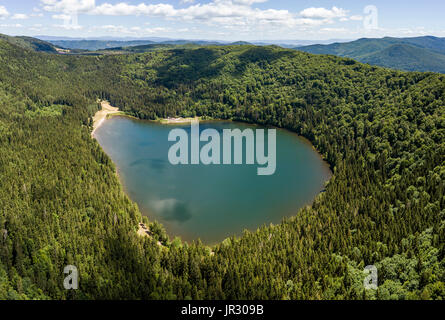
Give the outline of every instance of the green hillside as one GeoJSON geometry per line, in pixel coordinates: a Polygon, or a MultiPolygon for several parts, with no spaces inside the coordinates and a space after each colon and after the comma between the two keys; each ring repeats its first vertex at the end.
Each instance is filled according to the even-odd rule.
{"type": "Polygon", "coordinates": [[[153,51],[164,50],[192,48],[197,48],[201,46],[190,43],[186,44],[153,44],[137,46],[119,47],[96,51],[96,53],[105,54],[120,54],[139,53],[143,53],[153,51]]]}
{"type": "Polygon", "coordinates": [[[423,48],[429,49],[440,53],[445,54],[445,38],[441,38],[430,36],[422,36],[424,37],[403,38],[402,41],[413,45],[418,47],[423,48]]]}
{"type": "Polygon", "coordinates": [[[357,59],[363,55],[365,55],[382,50],[394,44],[399,43],[399,41],[388,38],[380,39],[368,39],[364,38],[352,42],[342,43],[337,43],[326,45],[313,45],[294,48],[298,50],[315,54],[327,54],[336,55],[344,57],[348,57],[357,59]]]}
{"type": "Polygon", "coordinates": [[[393,38],[387,37],[379,39],[368,39],[366,38],[346,43],[336,43],[328,45],[316,45],[294,48],[305,52],[316,54],[328,54],[351,58],[366,63],[403,70],[412,71],[428,71],[445,73],[445,38],[427,37],[403,38],[393,38]]]}
{"type": "Polygon", "coordinates": [[[443,73],[445,73],[445,55],[429,50],[428,50],[411,45],[401,44],[395,44],[376,53],[361,56],[360,61],[365,63],[403,70],[414,71],[433,71],[443,73]]]}
{"type": "Polygon", "coordinates": [[[16,45],[24,49],[33,50],[38,52],[57,53],[56,47],[50,43],[34,38],[21,36],[17,37],[13,37],[1,34],[0,35],[0,40],[6,41],[14,45],[16,45]]]}
{"type": "Polygon", "coordinates": [[[275,47],[222,46],[154,51],[140,54],[91,56],[48,55],[20,48],[0,40],[0,240],[0,299],[445,299],[445,75],[431,73],[403,72],[362,64],[350,59],[312,54],[275,47]],[[144,217],[124,193],[110,159],[91,136],[92,116],[98,109],[97,99],[106,99],[127,113],[143,119],[172,116],[204,116],[245,121],[287,128],[309,139],[330,165],[334,173],[324,192],[309,206],[277,225],[260,226],[255,232],[246,231],[241,238],[229,238],[210,249],[199,242],[188,244],[167,235],[161,225],[144,217]],[[76,291],[63,290],[63,267],[76,264],[80,273],[80,288],[76,291]],[[379,289],[363,290],[364,266],[374,264],[379,269],[379,289]],[[140,238],[136,232],[142,219],[154,234],[152,238],[140,238]]]}

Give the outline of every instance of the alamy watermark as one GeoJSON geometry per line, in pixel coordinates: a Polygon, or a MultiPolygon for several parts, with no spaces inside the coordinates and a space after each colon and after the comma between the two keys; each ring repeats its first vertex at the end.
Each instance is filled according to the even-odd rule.
{"type": "Polygon", "coordinates": [[[239,165],[243,164],[243,145],[245,145],[245,164],[263,166],[257,168],[257,175],[273,175],[276,170],[276,129],[267,129],[267,155],[265,152],[265,129],[258,129],[254,130],[249,128],[242,131],[239,129],[223,129],[222,140],[220,133],[215,129],[207,129],[200,132],[198,120],[191,123],[191,130],[190,138],[187,131],[183,129],[175,129],[171,130],[168,137],[168,141],[176,143],[171,146],[168,153],[169,162],[173,165],[196,165],[200,164],[209,165],[239,165]],[[201,142],[207,143],[201,148],[201,142]],[[233,156],[232,153],[232,141],[233,143],[233,156]],[[222,153],[222,162],[221,159],[221,151],[222,153]]]}
{"type": "Polygon", "coordinates": [[[77,10],[65,10],[63,13],[59,14],[53,16],[54,19],[63,20],[63,24],[59,26],[67,30],[77,30],[82,29],[78,22],[78,15],[79,15],[77,10]]]}
{"type": "Polygon", "coordinates": [[[64,268],[64,272],[67,276],[64,278],[63,285],[66,290],[77,290],[79,287],[79,278],[77,266],[69,265],[64,268]]]}
{"type": "Polygon", "coordinates": [[[364,13],[365,15],[363,19],[363,23],[364,29],[369,31],[376,30],[379,28],[378,10],[376,6],[372,5],[369,5],[364,8],[364,13]]]}
{"type": "Polygon", "coordinates": [[[373,265],[369,265],[364,268],[364,273],[368,274],[365,278],[363,282],[364,288],[367,290],[371,289],[376,290],[377,290],[378,286],[378,275],[377,268],[373,265]]]}

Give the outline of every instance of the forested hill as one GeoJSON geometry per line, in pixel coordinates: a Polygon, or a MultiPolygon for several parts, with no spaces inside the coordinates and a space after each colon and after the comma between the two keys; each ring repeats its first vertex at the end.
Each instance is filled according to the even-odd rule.
{"type": "Polygon", "coordinates": [[[394,38],[388,37],[376,39],[369,38],[365,38],[350,42],[344,43],[337,43],[326,45],[314,45],[294,48],[298,50],[315,54],[328,54],[352,58],[361,62],[402,70],[413,71],[428,71],[445,73],[445,38],[440,38],[429,36],[424,37],[404,38],[394,38]]]}
{"type": "Polygon", "coordinates": [[[48,42],[43,41],[35,38],[22,36],[14,37],[0,34],[0,40],[5,41],[18,46],[24,49],[32,50],[40,52],[57,53],[56,46],[48,42]]]}
{"type": "Polygon", "coordinates": [[[330,56],[321,56],[275,47],[236,46],[167,50],[136,54],[97,57],[50,55],[25,50],[0,40],[0,238],[0,299],[111,299],[440,299],[445,299],[444,227],[445,135],[445,75],[402,72],[361,64],[352,60],[330,56]],[[106,99],[128,113],[141,118],[200,115],[274,125],[290,129],[310,139],[331,165],[334,174],[326,189],[312,204],[278,225],[264,226],[239,238],[229,238],[211,249],[199,243],[187,244],[167,236],[159,224],[144,218],[155,236],[141,239],[136,232],[142,215],[123,192],[109,158],[91,136],[91,117],[98,109],[97,98],[106,99]],[[80,274],[80,290],[70,292],[63,289],[63,267],[70,264],[78,266],[80,274]],[[371,264],[378,268],[379,287],[377,291],[363,289],[363,267],[371,264]]]}
{"type": "Polygon", "coordinates": [[[385,49],[373,54],[370,54],[360,60],[366,63],[403,70],[422,71],[433,71],[443,73],[445,73],[445,54],[441,54],[433,51],[406,44],[395,44],[385,49]]]}

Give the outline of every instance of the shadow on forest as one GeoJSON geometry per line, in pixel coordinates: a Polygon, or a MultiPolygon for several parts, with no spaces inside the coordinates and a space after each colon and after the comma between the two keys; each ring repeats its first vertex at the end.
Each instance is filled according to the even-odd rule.
{"type": "Polygon", "coordinates": [[[179,84],[189,84],[202,78],[213,78],[220,74],[221,69],[223,68],[223,64],[215,65],[214,63],[221,55],[221,51],[205,48],[201,48],[194,50],[180,49],[172,50],[173,56],[168,60],[167,64],[157,67],[158,77],[157,83],[166,86],[164,87],[171,88],[176,86],[179,84]]]}
{"type": "MultiPolygon", "coordinates": [[[[227,64],[228,57],[223,57],[228,51],[223,48],[201,48],[193,50],[187,49],[180,49],[172,50],[173,56],[169,58],[167,63],[157,68],[158,75],[157,84],[170,88],[176,87],[180,84],[190,84],[203,78],[211,79],[221,75],[223,69],[227,64]]],[[[279,50],[273,46],[263,47],[255,47],[249,46],[247,50],[243,46],[239,55],[232,56],[235,61],[234,68],[230,75],[242,75],[252,63],[257,64],[262,67],[284,57],[293,56],[294,52],[279,50]]]]}
{"type": "Polygon", "coordinates": [[[253,63],[259,64],[264,63],[271,63],[284,57],[288,57],[296,55],[291,51],[283,51],[283,49],[278,50],[273,46],[268,46],[266,47],[252,47],[240,55],[239,58],[241,62],[239,66],[245,68],[248,64],[253,63]]]}
{"type": "Polygon", "coordinates": [[[230,76],[238,77],[242,76],[247,70],[250,65],[255,64],[264,69],[267,65],[272,64],[276,61],[281,59],[285,57],[291,57],[295,56],[295,52],[290,51],[283,51],[282,47],[278,49],[278,48],[274,46],[254,47],[252,46],[237,56],[239,63],[235,64],[235,69],[231,72],[230,76]]]}
{"type": "MultiPolygon", "coordinates": [[[[137,246],[134,242],[134,238],[124,233],[119,231],[105,239],[103,243],[105,249],[103,258],[104,262],[108,267],[110,274],[104,274],[100,275],[104,278],[102,287],[95,289],[98,290],[97,295],[101,299],[121,299],[125,296],[125,299],[149,299],[151,294],[155,291],[156,285],[151,266],[142,256],[137,246]],[[119,278],[119,284],[111,281],[119,278]],[[133,280],[138,279],[138,281],[133,280]]],[[[153,251],[153,247],[145,247],[146,253],[149,257],[149,248],[153,251]]]]}

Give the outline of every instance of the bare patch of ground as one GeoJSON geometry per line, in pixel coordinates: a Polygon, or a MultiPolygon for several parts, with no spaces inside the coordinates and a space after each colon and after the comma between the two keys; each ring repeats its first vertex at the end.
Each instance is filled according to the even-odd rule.
{"type": "Polygon", "coordinates": [[[93,118],[93,128],[92,137],[94,136],[95,132],[104,122],[107,118],[108,115],[113,114],[119,113],[119,109],[116,107],[112,107],[109,102],[105,101],[101,101],[102,110],[98,111],[93,118]]]}

